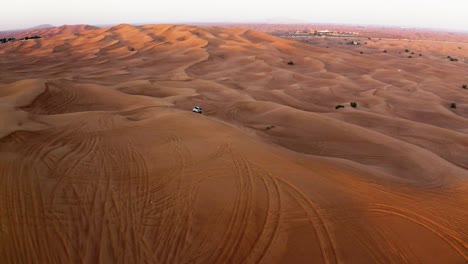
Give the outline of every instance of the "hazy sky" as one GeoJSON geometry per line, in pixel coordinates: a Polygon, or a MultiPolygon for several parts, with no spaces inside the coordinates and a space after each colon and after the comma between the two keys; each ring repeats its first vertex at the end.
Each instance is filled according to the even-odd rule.
{"type": "Polygon", "coordinates": [[[303,22],[320,23],[338,23],[388,25],[411,27],[437,28],[468,31],[468,0],[321,0],[234,0],[230,1],[214,0],[171,0],[165,1],[155,0],[7,0],[1,5],[0,30],[31,27],[42,24],[50,24],[58,26],[65,24],[104,24],[127,23],[172,23],[205,22],[264,22],[268,19],[275,18],[286,18],[299,20],[303,22]]]}

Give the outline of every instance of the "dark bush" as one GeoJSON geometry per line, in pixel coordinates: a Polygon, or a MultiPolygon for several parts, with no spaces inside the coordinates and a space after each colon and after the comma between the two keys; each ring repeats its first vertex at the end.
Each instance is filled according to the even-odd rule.
{"type": "Polygon", "coordinates": [[[361,51],[360,54],[364,54],[365,53],[361,51]]]}
{"type": "Polygon", "coordinates": [[[458,59],[454,58],[450,58],[450,61],[458,61],[458,59]]]}
{"type": "Polygon", "coordinates": [[[408,53],[410,51],[407,49],[405,49],[405,52],[408,53]]]}
{"type": "Polygon", "coordinates": [[[296,64],[292,61],[290,61],[289,60],[288,65],[294,65],[296,64]]]}
{"type": "Polygon", "coordinates": [[[408,58],[414,58],[412,56],[408,56],[408,58]]]}
{"type": "Polygon", "coordinates": [[[344,106],[342,105],[337,105],[335,108],[335,109],[344,108],[344,106]]]}
{"type": "Polygon", "coordinates": [[[457,107],[456,103],[451,103],[450,108],[456,109],[457,107]]]}
{"type": "Polygon", "coordinates": [[[357,106],[357,103],[355,102],[350,102],[350,106],[354,108],[358,107],[357,106]]]}
{"type": "Polygon", "coordinates": [[[467,84],[463,84],[462,87],[464,89],[468,89],[468,85],[467,84]]]}

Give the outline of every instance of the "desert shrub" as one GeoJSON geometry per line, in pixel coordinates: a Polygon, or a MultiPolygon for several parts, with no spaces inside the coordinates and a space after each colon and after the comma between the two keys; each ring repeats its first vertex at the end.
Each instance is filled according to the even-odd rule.
{"type": "Polygon", "coordinates": [[[335,108],[335,109],[344,108],[344,106],[342,105],[337,105],[335,108]]]}
{"type": "Polygon", "coordinates": [[[412,56],[408,56],[408,58],[414,58],[412,56]]]}
{"type": "Polygon", "coordinates": [[[355,102],[350,102],[350,106],[354,108],[358,107],[357,106],[357,103],[355,102]]]}
{"type": "Polygon", "coordinates": [[[413,52],[411,52],[411,54],[416,54],[413,52]]]}
{"type": "Polygon", "coordinates": [[[365,53],[361,51],[360,54],[364,54],[365,53]]]}
{"type": "Polygon", "coordinates": [[[452,57],[448,60],[455,62],[459,60],[458,59],[452,57]]]}
{"type": "Polygon", "coordinates": [[[457,107],[456,103],[451,103],[450,108],[456,109],[457,107]]]}
{"type": "Polygon", "coordinates": [[[422,56],[422,54],[419,54],[419,56],[422,56]]]}
{"type": "Polygon", "coordinates": [[[294,65],[296,64],[292,61],[290,61],[289,60],[288,65],[294,65]]]}
{"type": "Polygon", "coordinates": [[[270,125],[272,126],[267,126],[266,129],[269,130],[275,127],[274,125],[270,125]]]}
{"type": "Polygon", "coordinates": [[[408,53],[410,51],[407,49],[405,49],[405,52],[408,53]]]}
{"type": "Polygon", "coordinates": [[[468,89],[468,85],[467,84],[463,84],[462,87],[464,89],[468,89]]]}

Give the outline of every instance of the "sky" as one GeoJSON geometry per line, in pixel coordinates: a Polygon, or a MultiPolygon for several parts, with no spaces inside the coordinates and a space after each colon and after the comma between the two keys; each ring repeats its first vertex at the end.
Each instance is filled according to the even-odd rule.
{"type": "Polygon", "coordinates": [[[43,24],[61,25],[84,24],[98,25],[128,23],[174,23],[207,22],[231,22],[260,23],[270,21],[276,18],[304,23],[323,23],[373,25],[443,29],[457,31],[468,31],[468,0],[319,0],[234,0],[230,1],[214,0],[101,0],[13,0],[0,4],[2,11],[0,18],[0,30],[18,29],[31,27],[43,24]]]}

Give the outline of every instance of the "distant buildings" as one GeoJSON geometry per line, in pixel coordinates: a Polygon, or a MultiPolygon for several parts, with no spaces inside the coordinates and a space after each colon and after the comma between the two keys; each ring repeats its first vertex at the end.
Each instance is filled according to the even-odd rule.
{"type": "Polygon", "coordinates": [[[298,30],[294,32],[288,33],[285,34],[290,35],[294,38],[294,35],[299,36],[314,35],[312,36],[332,36],[339,37],[348,36],[350,37],[355,36],[360,34],[357,32],[348,32],[336,31],[332,31],[327,29],[319,30],[309,29],[306,29],[302,30],[298,30]]]}

